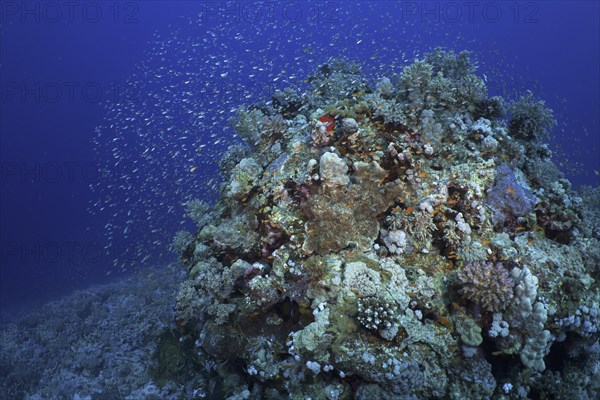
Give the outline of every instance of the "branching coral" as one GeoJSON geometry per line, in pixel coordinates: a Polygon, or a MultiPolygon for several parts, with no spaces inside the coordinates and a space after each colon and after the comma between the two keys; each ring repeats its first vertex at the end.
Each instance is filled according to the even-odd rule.
{"type": "Polygon", "coordinates": [[[541,139],[549,136],[549,131],[556,125],[556,121],[551,110],[545,106],[545,102],[541,100],[535,100],[532,94],[528,94],[527,96],[521,97],[518,101],[514,102],[509,105],[509,111],[511,115],[509,122],[509,131],[510,135],[518,139],[529,140],[541,139]]]}
{"type": "Polygon", "coordinates": [[[192,234],[184,230],[179,230],[175,235],[173,239],[172,246],[173,251],[179,254],[183,253],[186,248],[193,242],[194,238],[192,234]]]}
{"type": "Polygon", "coordinates": [[[279,135],[286,129],[287,125],[282,115],[277,114],[273,116],[264,116],[261,121],[260,124],[261,131],[265,134],[269,136],[274,135],[279,135]]]}
{"type": "Polygon", "coordinates": [[[392,303],[384,301],[375,296],[358,298],[358,312],[357,319],[364,327],[370,330],[379,331],[386,339],[391,340],[396,335],[398,328],[398,324],[397,307],[392,303]]]}
{"type": "Polygon", "coordinates": [[[432,234],[437,228],[433,221],[432,216],[426,211],[414,211],[410,209],[407,211],[400,211],[394,212],[386,218],[386,222],[390,229],[389,234],[384,230],[385,235],[383,238],[384,242],[390,251],[398,253],[395,249],[402,250],[408,245],[418,251],[428,248],[432,239],[432,234]]]}
{"type": "Polygon", "coordinates": [[[197,224],[198,228],[202,228],[209,221],[210,217],[210,206],[206,203],[197,199],[195,199],[185,203],[185,207],[186,215],[191,219],[197,224]]]}
{"type": "Polygon", "coordinates": [[[467,264],[458,274],[459,280],[463,286],[460,291],[467,299],[480,304],[487,310],[493,312],[501,311],[506,307],[513,296],[513,288],[514,284],[508,272],[501,263],[495,263],[478,261],[467,264]]]}

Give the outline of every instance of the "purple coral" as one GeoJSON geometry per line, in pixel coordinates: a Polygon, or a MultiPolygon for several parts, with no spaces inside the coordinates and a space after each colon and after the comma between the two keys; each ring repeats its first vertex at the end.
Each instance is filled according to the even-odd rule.
{"type": "Polygon", "coordinates": [[[513,297],[513,289],[514,283],[508,272],[504,267],[502,263],[496,263],[481,261],[476,261],[466,265],[462,270],[458,272],[458,277],[463,286],[460,291],[465,298],[474,302],[479,303],[487,310],[493,312],[502,311],[513,297]]]}
{"type": "Polygon", "coordinates": [[[533,208],[538,200],[530,191],[519,184],[514,172],[506,165],[499,165],[496,170],[496,181],[494,187],[488,190],[486,201],[488,205],[493,211],[492,221],[495,225],[502,224],[508,219],[509,220],[519,217],[523,217],[533,210],[533,208]]]}

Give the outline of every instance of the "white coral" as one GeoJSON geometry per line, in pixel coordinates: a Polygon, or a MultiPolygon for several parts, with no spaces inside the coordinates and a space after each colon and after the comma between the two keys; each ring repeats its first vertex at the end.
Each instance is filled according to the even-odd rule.
{"type": "Polygon", "coordinates": [[[360,261],[346,264],[344,271],[344,281],[347,288],[353,292],[365,296],[375,296],[380,289],[381,278],[379,273],[367,267],[366,263],[360,261]]]}
{"type": "Polygon", "coordinates": [[[390,253],[395,254],[402,254],[406,251],[407,241],[406,233],[401,230],[389,230],[381,229],[380,231],[382,239],[386,247],[390,253]]]}
{"type": "Polygon", "coordinates": [[[538,278],[530,272],[530,270],[524,266],[522,270],[516,267],[512,269],[511,274],[512,278],[515,283],[513,303],[516,313],[522,319],[526,319],[533,312],[533,303],[537,296],[538,278]]]}
{"type": "Polygon", "coordinates": [[[348,168],[346,162],[335,153],[327,152],[320,157],[320,176],[322,180],[331,185],[347,185],[349,182],[349,178],[347,174],[348,168]]]}
{"type": "Polygon", "coordinates": [[[524,346],[520,354],[520,358],[523,364],[527,367],[541,372],[545,370],[545,364],[543,359],[545,355],[548,345],[551,339],[551,335],[548,330],[544,330],[532,337],[527,338],[524,346]]]}

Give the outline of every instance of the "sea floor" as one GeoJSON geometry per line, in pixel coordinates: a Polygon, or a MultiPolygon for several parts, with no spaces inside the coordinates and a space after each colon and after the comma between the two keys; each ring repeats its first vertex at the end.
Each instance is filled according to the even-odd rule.
{"type": "Polygon", "coordinates": [[[9,323],[1,323],[0,331],[0,399],[88,399],[92,400],[145,399],[165,399],[178,397],[184,389],[168,383],[160,387],[154,384],[151,375],[159,338],[173,328],[173,307],[179,281],[178,273],[169,268],[164,267],[160,269],[142,271],[124,280],[78,291],[57,301],[51,302],[9,323]]]}

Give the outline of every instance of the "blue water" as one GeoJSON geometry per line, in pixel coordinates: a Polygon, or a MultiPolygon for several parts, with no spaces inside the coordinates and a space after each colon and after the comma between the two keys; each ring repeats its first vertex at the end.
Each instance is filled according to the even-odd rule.
{"type": "Polygon", "coordinates": [[[1,61],[0,159],[2,164],[0,210],[1,233],[0,306],[4,313],[38,304],[86,285],[107,281],[147,266],[165,264],[177,258],[167,249],[172,236],[183,224],[183,202],[196,198],[210,200],[215,194],[214,170],[220,154],[232,140],[227,121],[239,104],[267,101],[269,92],[291,85],[302,86],[305,78],[329,57],[340,56],[359,62],[370,76],[396,71],[435,46],[472,51],[492,93],[512,97],[531,89],[554,110],[558,123],[551,139],[556,161],[575,185],[600,183],[600,124],[600,3],[595,1],[509,2],[428,2],[422,3],[383,1],[355,2],[330,1],[272,2],[90,2],[58,3],[5,1],[0,5],[1,61]]]}

